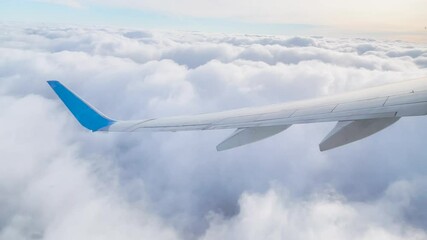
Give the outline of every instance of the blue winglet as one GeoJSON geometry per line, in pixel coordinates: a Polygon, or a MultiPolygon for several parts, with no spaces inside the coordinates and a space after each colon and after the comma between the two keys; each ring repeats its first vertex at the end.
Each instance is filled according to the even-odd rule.
{"type": "Polygon", "coordinates": [[[82,125],[86,128],[92,131],[96,131],[104,129],[114,123],[115,121],[110,119],[97,110],[74,93],[59,82],[59,81],[51,80],[47,81],[50,86],[70,111],[80,123],[82,125]]]}

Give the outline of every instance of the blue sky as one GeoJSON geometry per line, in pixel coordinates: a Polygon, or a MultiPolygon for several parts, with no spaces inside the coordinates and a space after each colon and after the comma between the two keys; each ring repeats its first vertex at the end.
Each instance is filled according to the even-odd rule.
{"type": "Polygon", "coordinates": [[[163,12],[140,9],[132,9],[128,7],[115,7],[106,5],[92,4],[87,4],[83,7],[71,7],[66,5],[43,2],[19,0],[6,0],[1,3],[0,14],[0,20],[4,22],[61,24],[92,25],[103,25],[124,27],[175,30],[217,32],[236,33],[269,34],[280,34],[291,35],[306,34],[312,29],[319,28],[319,26],[308,24],[257,23],[255,22],[241,21],[229,18],[196,17],[190,16],[176,15],[163,12]]]}
{"type": "Polygon", "coordinates": [[[418,0],[396,0],[392,2],[381,0],[371,3],[366,0],[356,1],[352,0],[344,2],[336,0],[329,0],[321,2],[312,0],[303,0],[297,3],[289,0],[279,1],[270,0],[262,1],[251,1],[249,4],[242,0],[238,0],[230,2],[221,0],[216,4],[207,0],[184,0],[180,1],[162,0],[155,1],[113,0],[106,1],[92,0],[87,1],[75,0],[3,0],[0,6],[0,21],[7,22],[61,24],[99,25],[154,29],[179,30],[211,32],[264,34],[299,35],[309,36],[318,35],[337,37],[369,37],[421,41],[425,41],[427,33],[424,28],[427,23],[427,18],[423,12],[427,7],[427,2],[418,0]]]}

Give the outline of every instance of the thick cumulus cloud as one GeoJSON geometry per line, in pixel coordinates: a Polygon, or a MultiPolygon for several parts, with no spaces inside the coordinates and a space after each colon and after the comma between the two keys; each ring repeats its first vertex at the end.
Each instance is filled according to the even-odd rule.
{"type": "Polygon", "coordinates": [[[240,207],[240,213],[232,218],[226,219],[215,214],[210,215],[211,225],[202,239],[234,239],[238,238],[251,239],[380,239],[425,239],[427,236],[425,231],[409,226],[398,218],[399,211],[408,206],[408,196],[420,189],[410,189],[414,186],[403,181],[392,184],[385,192],[383,197],[373,202],[365,203],[354,203],[348,202],[339,195],[332,191],[326,191],[311,197],[306,200],[299,200],[291,199],[279,189],[273,188],[264,194],[244,194],[239,201],[240,207]],[[388,214],[384,215],[385,210],[388,214]]]}
{"type": "Polygon", "coordinates": [[[0,239],[123,239],[153,238],[158,239],[315,239],[427,239],[426,185],[427,164],[423,141],[427,133],[424,117],[403,119],[388,129],[362,141],[324,153],[319,152],[317,144],[333,125],[327,123],[292,127],[284,133],[258,143],[224,152],[215,152],[215,145],[228,135],[230,131],[120,134],[91,133],[83,130],[54,95],[45,82],[48,78],[60,80],[109,116],[119,119],[133,119],[205,112],[266,104],[325,95],[427,75],[426,63],[427,47],[410,43],[364,39],[336,39],[317,37],[297,37],[165,32],[119,29],[63,27],[21,27],[2,25],[0,36],[0,139],[0,239]]]}

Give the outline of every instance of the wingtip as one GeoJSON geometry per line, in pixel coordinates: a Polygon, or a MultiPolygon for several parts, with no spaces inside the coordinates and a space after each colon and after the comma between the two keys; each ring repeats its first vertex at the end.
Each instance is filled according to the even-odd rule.
{"type": "Polygon", "coordinates": [[[65,105],[68,109],[80,123],[82,125],[93,132],[98,131],[107,131],[110,125],[114,124],[116,122],[109,118],[97,110],[73,92],[58,81],[56,80],[48,80],[47,82],[60,99],[65,105]]]}
{"type": "Polygon", "coordinates": [[[50,86],[50,87],[54,88],[58,86],[59,84],[60,86],[60,82],[56,80],[47,80],[47,82],[50,86]]]}

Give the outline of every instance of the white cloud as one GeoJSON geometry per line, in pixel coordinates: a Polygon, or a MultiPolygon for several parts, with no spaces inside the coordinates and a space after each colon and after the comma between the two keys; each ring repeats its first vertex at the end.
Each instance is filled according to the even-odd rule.
{"type": "Polygon", "coordinates": [[[307,199],[292,199],[279,189],[273,188],[264,194],[243,194],[239,201],[240,211],[236,216],[224,219],[221,215],[213,214],[210,218],[210,227],[202,239],[309,239],[362,239],[366,240],[383,239],[415,239],[419,240],[427,238],[426,232],[407,225],[397,217],[393,215],[407,205],[408,192],[412,186],[407,182],[396,182],[386,191],[384,199],[380,199],[370,203],[357,203],[349,202],[341,196],[333,192],[327,192],[315,195],[307,199]],[[392,199],[388,199],[389,195],[398,194],[392,199]],[[393,209],[387,208],[392,200],[393,209]]]}
{"type": "Polygon", "coordinates": [[[114,172],[114,168],[108,165],[111,160],[108,156],[102,156],[95,153],[88,153],[92,156],[82,156],[79,143],[72,139],[74,134],[66,127],[68,116],[57,111],[57,106],[51,101],[39,96],[29,95],[21,98],[1,97],[2,114],[0,118],[0,123],[4,126],[9,126],[0,131],[1,136],[5,136],[0,147],[2,167],[0,171],[0,187],[1,195],[0,200],[2,207],[0,218],[0,239],[24,239],[41,237],[45,239],[71,239],[80,238],[103,239],[117,239],[123,237],[130,239],[150,238],[163,239],[178,239],[177,235],[173,229],[163,225],[160,219],[148,211],[146,205],[136,204],[131,206],[117,195],[114,172]]]}
{"type": "Polygon", "coordinates": [[[212,132],[117,134],[98,134],[84,131],[60,103],[44,81],[51,79],[61,80],[106,114],[119,119],[130,119],[222,110],[237,107],[259,105],[335,93],[398,80],[426,75],[425,47],[403,42],[388,42],[362,39],[294,38],[275,36],[230,35],[174,32],[160,32],[120,29],[61,28],[46,27],[24,28],[2,25],[0,40],[0,64],[0,125],[0,156],[0,239],[116,238],[196,239],[253,237],[260,238],[282,236],[293,239],[309,238],[309,227],[313,236],[361,238],[415,239],[426,237],[425,180],[418,177],[426,174],[426,168],[423,136],[427,133],[423,118],[403,119],[389,129],[367,139],[327,153],[320,153],[316,146],[332,125],[327,124],[293,126],[284,133],[256,144],[225,152],[217,153],[214,146],[229,134],[224,131],[212,132]],[[325,189],[332,189],[334,198],[324,197],[325,189]],[[350,224],[342,228],[336,221],[350,224]]]}

